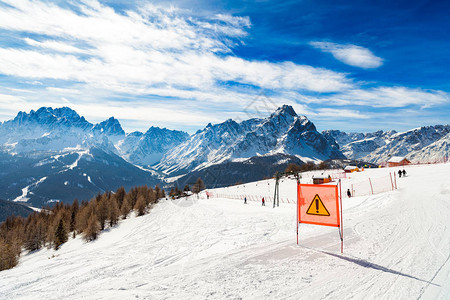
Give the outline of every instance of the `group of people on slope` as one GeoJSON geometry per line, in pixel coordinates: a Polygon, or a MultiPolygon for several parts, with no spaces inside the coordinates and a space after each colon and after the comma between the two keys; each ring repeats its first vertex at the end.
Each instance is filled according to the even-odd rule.
{"type": "MultiPolygon", "coordinates": [[[[262,201],[262,206],[265,206],[265,200],[263,196],[262,201]]],[[[247,204],[247,199],[248,198],[244,197],[244,204],[247,204]]]]}

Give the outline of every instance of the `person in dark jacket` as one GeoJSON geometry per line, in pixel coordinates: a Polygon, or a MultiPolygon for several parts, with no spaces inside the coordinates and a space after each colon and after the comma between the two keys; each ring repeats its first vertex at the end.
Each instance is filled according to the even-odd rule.
{"type": "Polygon", "coordinates": [[[347,191],[347,195],[349,199],[351,196],[351,192],[349,188],[347,191]]]}
{"type": "Polygon", "coordinates": [[[247,204],[247,200],[245,196],[244,199],[244,204],[247,204]]]}
{"type": "Polygon", "coordinates": [[[404,168],[402,172],[403,176],[404,178],[406,176],[406,172],[404,168]]]}
{"type": "Polygon", "coordinates": [[[403,177],[402,176],[402,172],[400,169],[398,172],[399,178],[403,177]]]}

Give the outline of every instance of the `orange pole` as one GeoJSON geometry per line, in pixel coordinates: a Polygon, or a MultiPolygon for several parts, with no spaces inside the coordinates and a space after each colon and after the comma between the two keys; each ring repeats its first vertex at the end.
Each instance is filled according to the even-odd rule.
{"type": "Polygon", "coordinates": [[[342,193],[341,184],[341,180],[339,180],[340,198],[340,215],[341,219],[340,223],[341,229],[341,255],[343,252],[343,216],[342,209],[343,211],[342,202],[342,193]]]}

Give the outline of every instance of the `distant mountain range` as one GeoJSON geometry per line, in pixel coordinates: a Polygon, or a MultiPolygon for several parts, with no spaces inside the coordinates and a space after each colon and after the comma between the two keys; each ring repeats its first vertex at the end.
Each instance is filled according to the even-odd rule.
{"type": "Polygon", "coordinates": [[[444,159],[449,156],[450,132],[450,125],[437,125],[418,128],[399,133],[395,131],[379,131],[372,133],[347,133],[336,130],[329,130],[322,132],[327,139],[334,140],[338,143],[343,154],[348,158],[353,159],[357,159],[373,163],[381,163],[385,162],[392,156],[403,156],[414,162],[419,162],[423,163],[439,161],[444,159]]]}
{"type": "Polygon", "coordinates": [[[243,162],[253,157],[278,154],[284,154],[296,156],[304,162],[309,161],[319,162],[324,160],[336,158],[345,158],[336,142],[330,139],[326,139],[305,116],[298,116],[291,106],[283,105],[268,117],[263,119],[251,119],[238,123],[230,119],[223,123],[214,125],[208,124],[204,129],[197,132],[184,142],[170,150],[165,154],[160,163],[156,165],[156,169],[168,175],[177,175],[199,170],[225,162],[243,162]]]}
{"type": "MultiPolygon", "coordinates": [[[[125,133],[116,119],[111,118],[101,123],[94,125],[90,123],[71,109],[66,107],[55,109],[44,107],[29,113],[21,112],[12,120],[0,124],[0,198],[20,202],[39,207],[52,204],[57,201],[71,202],[76,198],[83,200],[89,199],[106,190],[114,190],[121,186],[128,188],[137,185],[152,185],[161,184],[161,180],[156,173],[135,165],[130,161],[125,160],[122,153],[127,152],[114,143],[120,144],[125,138],[125,133]]],[[[152,155],[150,150],[147,155],[152,155]]],[[[131,155],[134,151],[128,151],[131,155]]]]}
{"type": "Polygon", "coordinates": [[[261,179],[285,168],[290,163],[302,164],[309,161],[316,162],[349,158],[375,163],[386,161],[391,155],[401,155],[417,161],[431,161],[448,155],[450,140],[450,125],[428,126],[400,133],[394,131],[369,133],[347,133],[336,130],[329,130],[319,133],[314,124],[305,116],[298,116],[291,106],[284,105],[267,117],[236,122],[231,119],[219,124],[211,124],[191,135],[184,132],[151,126],[146,132],[125,133],[118,120],[112,117],[98,124],[92,124],[69,107],[57,108],[42,107],[36,111],[18,113],[15,118],[0,124],[0,198],[40,207],[57,201],[72,202],[76,197],[80,200],[88,199],[106,190],[114,190],[121,186],[128,188],[137,185],[150,185],[191,184],[201,176],[209,186],[221,186],[241,181],[248,181],[261,179]]]}

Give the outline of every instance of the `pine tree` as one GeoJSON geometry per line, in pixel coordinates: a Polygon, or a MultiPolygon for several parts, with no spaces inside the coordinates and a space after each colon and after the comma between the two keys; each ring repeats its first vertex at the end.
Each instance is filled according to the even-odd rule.
{"type": "Polygon", "coordinates": [[[78,214],[76,216],[76,231],[79,233],[83,233],[86,228],[87,228],[90,215],[94,212],[95,212],[95,205],[92,204],[92,202],[89,204],[82,204],[78,214]]]}
{"type": "Polygon", "coordinates": [[[71,214],[70,223],[69,232],[73,232],[74,237],[75,237],[76,231],[76,216],[78,212],[79,208],[78,200],[76,199],[75,199],[72,205],[71,210],[71,214]]]}
{"type": "Polygon", "coordinates": [[[203,180],[200,178],[198,178],[192,189],[193,193],[198,193],[206,188],[205,187],[203,180]]]}
{"type": "Polygon", "coordinates": [[[161,189],[158,184],[155,188],[155,191],[154,189],[156,196],[155,194],[157,200],[158,199],[165,197],[164,190],[161,190],[161,189]]]}
{"type": "Polygon", "coordinates": [[[128,195],[126,195],[123,201],[122,205],[120,209],[123,219],[126,219],[131,209],[131,205],[130,204],[128,195]]]}
{"type": "Polygon", "coordinates": [[[44,245],[46,238],[47,232],[46,228],[46,224],[44,223],[43,219],[38,217],[38,214],[34,214],[29,218],[30,222],[26,225],[26,233],[24,243],[24,247],[29,251],[34,251],[40,249],[44,245]]]}
{"type": "Polygon", "coordinates": [[[61,218],[59,222],[58,226],[55,232],[55,236],[54,243],[55,250],[58,250],[63,243],[67,242],[68,238],[67,230],[66,229],[64,225],[63,219],[61,218]]]}
{"type": "Polygon", "coordinates": [[[118,203],[118,207],[121,207],[126,193],[124,188],[123,186],[121,187],[117,190],[115,196],[116,194],[116,198],[118,203]]]}
{"type": "Polygon", "coordinates": [[[129,192],[127,195],[128,201],[129,201],[130,209],[134,207],[137,201],[138,195],[139,194],[138,189],[137,187],[133,187],[129,192]]]}
{"type": "Polygon", "coordinates": [[[111,198],[111,203],[109,209],[109,215],[110,227],[111,227],[118,223],[120,212],[118,206],[117,199],[115,195],[114,194],[111,198]]]}
{"type": "Polygon", "coordinates": [[[134,208],[137,210],[138,214],[138,216],[141,216],[145,214],[146,210],[146,204],[147,206],[144,196],[140,195],[138,198],[134,208]]]}
{"type": "Polygon", "coordinates": [[[70,223],[69,232],[73,232],[73,238],[77,237],[76,236],[76,212],[74,211],[72,211],[70,223]]]}
{"type": "Polygon", "coordinates": [[[92,241],[96,239],[97,239],[100,227],[99,227],[97,215],[96,217],[95,213],[92,213],[89,218],[87,227],[83,233],[84,233],[84,237],[86,241],[92,241]]]}
{"type": "Polygon", "coordinates": [[[1,237],[0,240],[0,271],[12,268],[17,265],[18,261],[18,253],[15,251],[13,246],[11,242],[4,241],[1,237]]]}
{"type": "Polygon", "coordinates": [[[101,230],[104,230],[105,228],[105,224],[108,218],[108,208],[109,196],[106,192],[100,199],[100,200],[95,202],[97,202],[97,214],[98,220],[100,224],[101,230]]]}
{"type": "Polygon", "coordinates": [[[157,197],[158,193],[155,189],[154,192],[152,189],[149,195],[150,199],[150,204],[157,203],[159,199],[159,197],[157,197]]]}

